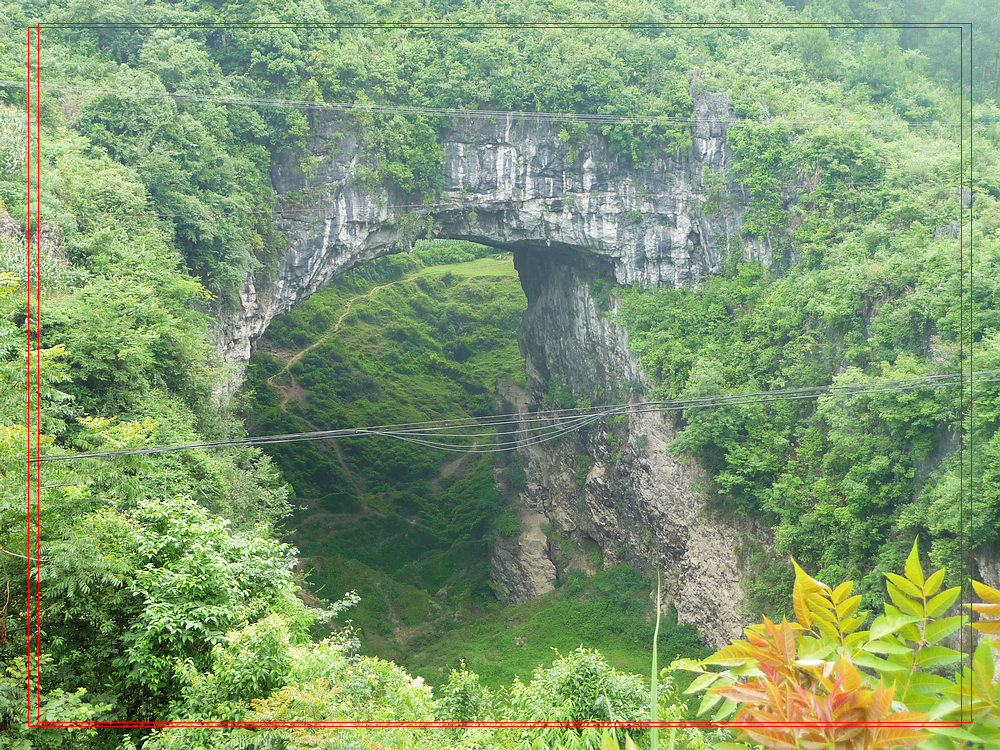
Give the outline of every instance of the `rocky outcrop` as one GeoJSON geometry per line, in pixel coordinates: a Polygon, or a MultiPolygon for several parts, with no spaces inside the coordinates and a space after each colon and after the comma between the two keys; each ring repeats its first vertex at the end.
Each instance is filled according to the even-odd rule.
{"type": "MultiPolygon", "coordinates": [[[[1000,589],[1000,543],[994,541],[981,545],[973,551],[972,556],[973,569],[972,573],[974,578],[995,589],[1000,589]]],[[[1000,681],[1000,659],[994,662],[994,682],[1000,681]]],[[[976,631],[970,629],[972,634],[972,642],[978,644],[982,635],[976,631]]]]}
{"type": "MultiPolygon", "coordinates": [[[[740,582],[746,574],[745,550],[756,542],[767,544],[768,532],[764,525],[712,516],[704,498],[707,477],[698,464],[670,454],[666,448],[679,432],[675,420],[662,413],[639,413],[617,423],[599,422],[559,440],[529,447],[499,461],[498,480],[512,462],[524,466],[526,487],[518,493],[520,534],[495,540],[490,567],[498,589],[517,602],[551,591],[575,567],[587,567],[597,549],[605,566],[625,561],[651,573],[656,569],[664,572],[665,605],[674,604],[680,622],[695,623],[708,642],[720,644],[741,633],[745,598],[740,582]]],[[[517,253],[514,257],[530,304],[519,337],[526,360],[528,390],[504,383],[497,398],[499,414],[543,409],[552,379],[578,397],[605,404],[623,398],[642,399],[642,372],[627,348],[625,331],[611,322],[615,310],[601,310],[590,288],[595,274],[551,259],[517,253]]],[[[523,421],[513,427],[527,429],[523,421]]]]}
{"type": "MultiPolygon", "coordinates": [[[[283,209],[276,222],[290,240],[288,250],[281,255],[273,280],[248,278],[240,294],[240,309],[218,315],[217,338],[225,359],[239,368],[248,359],[252,345],[274,318],[349,269],[380,256],[405,249],[415,235],[460,239],[538,254],[560,253],[602,264],[610,278],[620,284],[645,286],[690,284],[717,270],[738,236],[743,211],[738,208],[719,214],[701,210],[710,197],[704,177],[725,171],[729,156],[725,135],[731,117],[726,95],[708,94],[697,98],[691,148],[663,155],[642,169],[623,166],[603,136],[591,134],[571,148],[558,137],[562,124],[530,122],[509,117],[492,121],[458,121],[442,143],[445,155],[443,193],[430,204],[416,204],[412,197],[388,187],[372,192],[354,183],[355,171],[363,160],[357,136],[331,115],[315,120],[308,145],[315,163],[308,178],[302,171],[303,155],[286,151],[273,162],[272,181],[283,209]]],[[[744,252],[761,255],[761,247],[748,246],[744,252]]]]}
{"type": "MultiPolygon", "coordinates": [[[[387,187],[373,194],[353,181],[362,158],[357,137],[336,119],[315,120],[309,147],[315,159],[311,177],[303,176],[300,153],[276,158],[271,179],[285,209],[278,222],[290,241],[272,281],[246,280],[239,311],[219,316],[219,347],[234,366],[234,380],[269,321],[344,272],[381,255],[405,249],[415,235],[468,240],[512,250],[529,304],[518,339],[527,363],[527,391],[509,387],[500,395],[504,412],[541,407],[550,383],[603,404],[622,396],[627,385],[633,398],[641,396],[643,375],[627,348],[625,332],[614,324],[593,295],[592,281],[638,286],[690,285],[721,268],[724,258],[738,246],[744,254],[767,259],[766,247],[738,241],[744,208],[711,211],[706,177],[724,174],[730,155],[725,138],[731,115],[725,95],[697,95],[691,147],[658,157],[642,169],[623,166],[602,136],[592,134],[569,146],[558,136],[562,125],[501,118],[493,121],[458,122],[444,140],[444,191],[432,204],[415,205],[411,197],[387,187]]],[[[517,497],[520,532],[497,543],[492,555],[493,580],[506,596],[520,601],[546,592],[575,567],[590,570],[620,561],[665,571],[668,599],[676,606],[680,621],[695,623],[713,644],[739,633],[743,604],[741,556],[746,538],[763,536],[762,530],[711,517],[696,485],[705,479],[697,465],[669,454],[666,449],[677,427],[659,414],[640,414],[615,425],[596,424],[561,442],[533,446],[512,459],[524,466],[525,487],[517,497]]]]}
{"type": "Polygon", "coordinates": [[[974,575],[982,582],[995,589],[1000,589],[1000,543],[992,542],[981,546],[973,552],[974,575]]]}
{"type": "Polygon", "coordinates": [[[13,239],[22,238],[24,231],[20,223],[16,220],[4,209],[0,207],[0,238],[7,239],[13,239]]]}
{"type": "Polygon", "coordinates": [[[4,264],[27,282],[30,278],[32,287],[35,283],[36,262],[40,264],[42,285],[52,282],[44,274],[58,268],[63,270],[68,264],[68,252],[63,240],[62,230],[55,224],[47,221],[41,223],[41,232],[32,232],[29,237],[22,224],[11,216],[4,208],[0,207],[0,240],[4,240],[7,246],[4,264]],[[41,253],[36,259],[36,252],[41,253]]]}

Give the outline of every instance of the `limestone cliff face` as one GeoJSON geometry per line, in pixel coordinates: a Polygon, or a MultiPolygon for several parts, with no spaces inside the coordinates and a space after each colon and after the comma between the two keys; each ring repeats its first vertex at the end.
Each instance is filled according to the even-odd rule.
{"type": "MultiPolygon", "coordinates": [[[[745,597],[740,582],[747,573],[746,551],[756,543],[768,544],[768,531],[763,525],[711,517],[703,497],[706,476],[697,463],[671,455],[666,448],[679,432],[674,418],[663,414],[641,413],[613,423],[598,422],[559,440],[525,448],[498,460],[498,479],[502,480],[511,464],[524,467],[526,486],[518,496],[520,534],[497,539],[492,550],[491,572],[501,591],[517,602],[551,591],[574,567],[592,572],[598,560],[606,566],[625,561],[649,572],[658,568],[664,572],[665,602],[675,605],[680,622],[695,623],[708,641],[718,645],[741,633],[745,597]]],[[[498,397],[499,414],[543,409],[550,378],[570,387],[576,395],[611,402],[623,392],[623,385],[638,386],[644,379],[637,362],[627,349],[625,332],[608,320],[615,310],[600,310],[589,288],[595,272],[571,267],[552,258],[540,258],[517,253],[514,258],[530,303],[519,337],[526,360],[529,389],[502,383],[498,397]]],[[[632,390],[632,401],[642,400],[643,390],[632,390]]]]}
{"type": "MultiPolygon", "coordinates": [[[[707,211],[706,175],[724,173],[730,157],[725,135],[731,116],[725,95],[697,96],[691,148],[663,155],[641,171],[625,167],[611,155],[606,139],[595,134],[570,147],[557,136],[562,125],[505,119],[458,123],[443,142],[446,157],[444,193],[430,205],[414,205],[411,198],[389,188],[373,194],[351,182],[361,158],[357,137],[333,119],[315,121],[309,149],[318,159],[312,178],[303,177],[294,154],[275,160],[272,177],[278,195],[296,197],[278,223],[290,240],[273,280],[262,284],[248,278],[237,312],[219,316],[219,347],[234,366],[234,382],[269,321],[344,272],[381,255],[405,248],[414,234],[468,240],[512,250],[529,304],[518,339],[527,362],[528,390],[506,387],[499,396],[505,412],[541,407],[551,380],[604,404],[616,398],[624,383],[634,385],[633,398],[641,398],[643,375],[627,349],[625,335],[598,306],[589,286],[595,279],[643,287],[692,284],[718,270],[739,236],[743,210],[707,211]]],[[[628,561],[650,571],[656,566],[667,573],[667,592],[682,621],[695,623],[713,644],[738,634],[744,597],[740,583],[746,538],[762,537],[762,530],[709,517],[698,490],[700,468],[665,452],[677,426],[660,414],[642,414],[613,425],[595,424],[562,442],[537,445],[508,458],[525,467],[526,488],[519,493],[520,534],[497,542],[492,557],[493,578],[512,600],[524,600],[549,590],[573,568],[628,561]]],[[[743,252],[767,258],[763,247],[744,246],[743,252]]]]}
{"type": "Polygon", "coordinates": [[[276,222],[290,240],[272,281],[248,278],[240,294],[240,310],[220,314],[216,333],[223,356],[238,369],[248,359],[253,342],[274,318],[349,269],[380,256],[403,249],[416,234],[468,240],[499,247],[543,254],[559,252],[603,264],[607,274],[619,284],[644,286],[691,284],[703,275],[716,272],[741,226],[742,210],[714,214],[701,211],[709,196],[703,185],[706,174],[723,172],[729,157],[725,136],[730,117],[727,96],[712,93],[697,98],[692,148],[659,157],[644,170],[626,168],[611,153],[605,138],[593,134],[571,149],[557,136],[563,125],[513,119],[459,121],[442,143],[446,157],[444,191],[431,205],[414,205],[413,198],[389,187],[372,193],[352,181],[361,156],[358,138],[333,117],[314,121],[309,150],[318,160],[310,178],[300,170],[301,155],[285,152],[274,161],[271,179],[284,210],[276,222]]]}
{"type": "Polygon", "coordinates": [[[974,575],[978,575],[978,579],[990,587],[1000,589],[1000,543],[985,544],[973,552],[974,575]]]}

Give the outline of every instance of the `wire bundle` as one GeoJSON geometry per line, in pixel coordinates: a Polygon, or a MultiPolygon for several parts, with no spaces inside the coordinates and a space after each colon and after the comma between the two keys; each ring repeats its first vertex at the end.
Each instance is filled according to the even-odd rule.
{"type": "MultiPolygon", "coordinates": [[[[446,419],[251,437],[191,444],[31,457],[28,461],[53,461],[155,454],[171,451],[279,444],[312,440],[365,437],[386,437],[445,451],[465,453],[489,453],[510,451],[554,440],[605,419],[616,416],[661,413],[827,397],[850,397],[855,395],[894,392],[957,385],[961,377],[957,372],[867,383],[819,386],[736,394],[726,394],[694,398],[639,402],[581,409],[563,409],[512,413],[485,417],[446,419]]],[[[966,374],[963,379],[976,384],[1000,382],[1000,369],[966,374]]]]}

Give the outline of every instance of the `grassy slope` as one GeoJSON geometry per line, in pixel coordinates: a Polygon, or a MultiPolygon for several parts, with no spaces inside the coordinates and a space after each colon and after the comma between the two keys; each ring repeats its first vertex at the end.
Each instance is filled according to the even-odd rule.
{"type": "MultiPolygon", "coordinates": [[[[444,633],[433,633],[431,637],[414,639],[409,651],[398,659],[410,672],[422,675],[431,685],[444,681],[450,669],[457,668],[461,659],[491,687],[508,684],[517,676],[525,682],[537,666],[552,661],[554,648],[564,654],[581,645],[597,648],[615,668],[648,676],[653,635],[653,608],[650,598],[650,586],[636,570],[624,565],[619,565],[588,578],[581,572],[574,573],[567,584],[560,589],[524,604],[504,607],[497,602],[487,605],[481,612],[444,625],[444,633]]],[[[707,655],[694,626],[677,626],[675,616],[661,623],[660,653],[662,657],[707,655]]]]}
{"type": "MultiPolygon", "coordinates": [[[[402,279],[349,279],[331,285],[274,324],[253,361],[248,382],[253,409],[249,420],[252,431],[294,430],[463,416],[490,411],[495,380],[524,371],[514,335],[525,303],[510,258],[487,257],[469,262],[406,270],[402,279]],[[308,352],[283,373],[283,364],[308,348],[308,352]],[[373,295],[366,296],[374,286],[386,286],[373,295]]],[[[332,599],[354,588],[364,597],[355,619],[375,644],[391,648],[391,642],[428,617],[431,597],[447,585],[465,598],[488,595],[484,532],[503,500],[493,487],[489,457],[464,458],[393,441],[362,440],[305,444],[272,452],[294,489],[298,509],[291,523],[307,569],[311,568],[323,596],[332,599]]]]}

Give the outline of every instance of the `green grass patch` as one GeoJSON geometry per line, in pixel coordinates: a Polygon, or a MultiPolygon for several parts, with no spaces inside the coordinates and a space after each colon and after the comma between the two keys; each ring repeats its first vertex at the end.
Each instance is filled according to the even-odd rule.
{"type": "Polygon", "coordinates": [[[454,277],[518,277],[513,264],[512,255],[498,253],[498,256],[482,258],[476,260],[445,265],[432,266],[421,269],[418,273],[418,277],[442,277],[450,274],[454,277]]]}
{"type": "MultiPolygon", "coordinates": [[[[494,688],[511,683],[515,676],[527,681],[537,666],[550,663],[554,657],[553,648],[564,654],[581,645],[599,650],[614,667],[648,677],[652,654],[654,607],[650,598],[651,586],[634,568],[618,565],[590,577],[576,571],[562,588],[529,602],[515,606],[503,606],[497,601],[457,619],[441,621],[411,644],[399,661],[412,673],[421,675],[432,685],[444,683],[450,671],[464,659],[471,670],[479,674],[484,684],[494,688]]],[[[665,662],[676,655],[699,657],[709,654],[693,625],[677,625],[676,614],[660,624],[659,652],[665,662]]]]}

